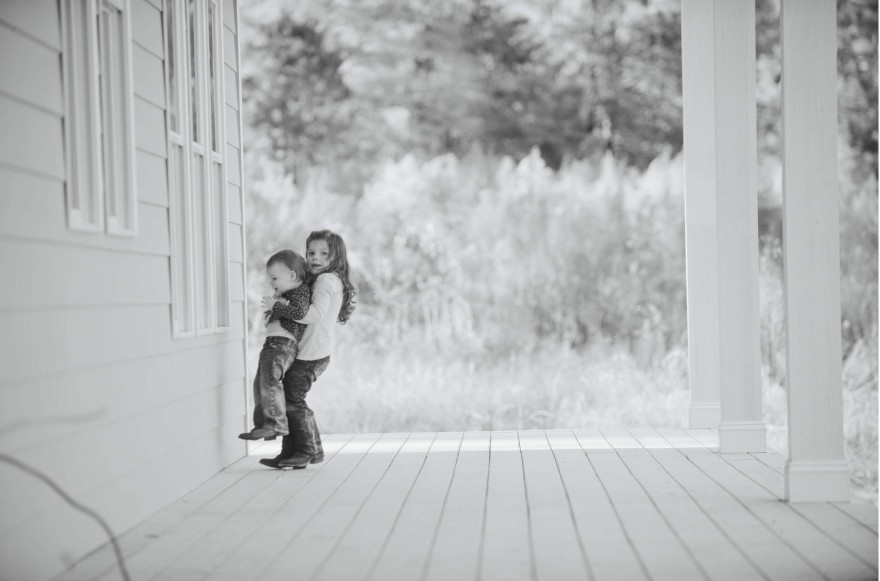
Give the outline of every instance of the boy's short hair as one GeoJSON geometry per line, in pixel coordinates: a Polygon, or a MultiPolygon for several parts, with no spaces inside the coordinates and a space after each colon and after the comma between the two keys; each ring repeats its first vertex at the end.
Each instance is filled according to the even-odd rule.
{"type": "Polygon", "coordinates": [[[305,282],[308,271],[307,265],[305,259],[300,255],[294,251],[285,249],[273,254],[268,260],[266,264],[267,268],[276,263],[281,263],[296,273],[298,279],[305,282]]]}

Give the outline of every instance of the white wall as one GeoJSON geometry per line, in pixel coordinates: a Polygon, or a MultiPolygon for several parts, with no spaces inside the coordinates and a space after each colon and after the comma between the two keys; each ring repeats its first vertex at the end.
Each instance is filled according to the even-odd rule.
{"type": "MultiPolygon", "coordinates": [[[[131,0],[138,212],[138,234],[134,239],[69,231],[66,224],[60,25],[57,0],[3,0],[0,4],[0,352],[0,452],[16,458],[47,474],[74,498],[101,513],[119,534],[198,485],[245,453],[244,444],[235,437],[244,427],[245,354],[242,210],[239,162],[239,106],[235,0],[224,1],[227,88],[227,130],[228,150],[231,332],[178,340],[171,339],[169,231],[164,108],[162,0],[131,0]]],[[[48,578],[108,540],[97,524],[68,506],[44,484],[13,467],[0,462],[0,579],[48,578]]]]}

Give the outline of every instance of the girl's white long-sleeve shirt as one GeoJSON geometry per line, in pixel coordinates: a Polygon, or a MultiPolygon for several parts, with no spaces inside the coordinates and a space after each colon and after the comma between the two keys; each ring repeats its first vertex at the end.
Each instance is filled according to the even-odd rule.
{"type": "Polygon", "coordinates": [[[305,316],[296,322],[308,324],[299,345],[298,359],[310,361],[321,359],[330,355],[334,347],[335,329],[343,297],[343,286],[341,281],[335,273],[325,273],[319,275],[313,285],[311,303],[305,316]]]}

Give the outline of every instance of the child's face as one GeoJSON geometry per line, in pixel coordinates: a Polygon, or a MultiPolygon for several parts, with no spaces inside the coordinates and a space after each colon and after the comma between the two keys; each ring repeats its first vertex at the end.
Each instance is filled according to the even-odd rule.
{"type": "Polygon", "coordinates": [[[275,291],[280,294],[286,291],[297,287],[299,282],[295,271],[291,270],[287,266],[280,262],[275,262],[267,268],[267,274],[270,284],[275,291]]]}
{"type": "Polygon", "coordinates": [[[306,260],[309,266],[311,273],[316,275],[323,271],[329,266],[330,260],[330,250],[327,240],[313,240],[308,246],[306,260]]]}

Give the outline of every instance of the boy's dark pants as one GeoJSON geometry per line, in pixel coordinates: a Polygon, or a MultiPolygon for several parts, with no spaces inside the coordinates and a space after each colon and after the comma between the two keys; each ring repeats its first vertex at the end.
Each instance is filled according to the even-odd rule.
{"type": "Polygon", "coordinates": [[[284,434],[288,433],[288,419],[285,414],[286,408],[285,402],[282,397],[282,379],[295,360],[298,348],[294,340],[278,336],[270,336],[265,339],[264,344],[260,352],[258,369],[253,382],[254,404],[253,420],[255,428],[274,427],[276,431],[284,434]]]}
{"type": "Polygon", "coordinates": [[[287,415],[290,431],[289,435],[285,435],[282,441],[282,457],[288,457],[294,454],[317,456],[323,455],[323,450],[318,429],[312,411],[306,403],[305,399],[313,383],[328,367],[330,360],[329,356],[322,359],[310,361],[296,359],[291,365],[284,376],[283,381],[287,415]]]}

